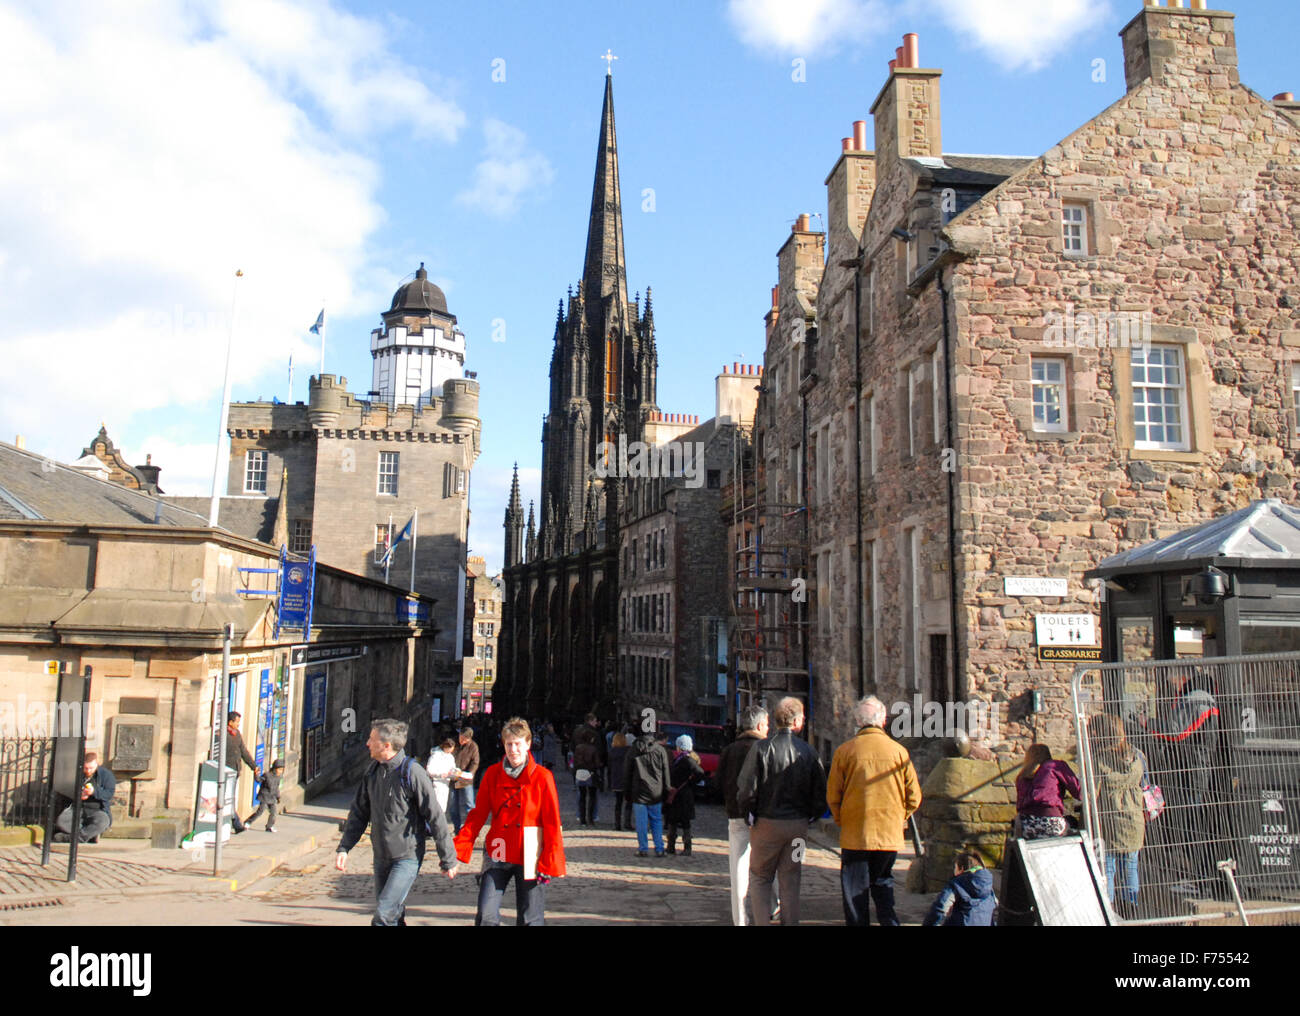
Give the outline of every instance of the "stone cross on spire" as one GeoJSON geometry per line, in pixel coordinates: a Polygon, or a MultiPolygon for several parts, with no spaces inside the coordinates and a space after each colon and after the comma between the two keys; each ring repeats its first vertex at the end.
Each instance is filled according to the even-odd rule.
{"type": "Polygon", "coordinates": [[[612,62],[618,59],[618,57],[612,54],[611,50],[607,47],[607,53],[599,58],[607,62],[607,76],[612,76],[612,62]]]}

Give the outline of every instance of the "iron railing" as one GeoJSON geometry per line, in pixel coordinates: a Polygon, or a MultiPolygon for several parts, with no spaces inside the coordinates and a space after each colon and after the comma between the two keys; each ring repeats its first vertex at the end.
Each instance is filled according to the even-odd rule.
{"type": "Polygon", "coordinates": [[[45,821],[53,753],[53,740],[44,738],[0,738],[0,826],[18,826],[30,824],[41,824],[45,821]]]}

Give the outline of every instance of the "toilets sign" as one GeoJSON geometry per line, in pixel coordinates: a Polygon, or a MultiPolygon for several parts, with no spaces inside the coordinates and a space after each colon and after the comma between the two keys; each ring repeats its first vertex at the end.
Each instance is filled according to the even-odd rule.
{"type": "Polygon", "coordinates": [[[1052,613],[1035,615],[1037,643],[1039,647],[1050,646],[1098,646],[1096,619],[1092,614],[1074,614],[1052,613]]]}

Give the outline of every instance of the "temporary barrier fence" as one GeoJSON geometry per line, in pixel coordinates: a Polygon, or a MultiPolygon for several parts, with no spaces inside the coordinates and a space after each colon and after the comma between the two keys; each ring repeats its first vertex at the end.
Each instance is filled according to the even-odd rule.
{"type": "Polygon", "coordinates": [[[1218,921],[1223,923],[1300,922],[1300,652],[1227,658],[1191,658],[1084,666],[1075,669],[1072,686],[1084,798],[1084,826],[1104,864],[1111,905],[1123,923],[1159,925],[1218,921]]]}

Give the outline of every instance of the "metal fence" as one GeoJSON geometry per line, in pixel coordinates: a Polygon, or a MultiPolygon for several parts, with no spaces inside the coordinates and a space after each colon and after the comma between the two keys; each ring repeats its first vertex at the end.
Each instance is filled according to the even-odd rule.
{"type": "Polygon", "coordinates": [[[49,776],[53,757],[53,740],[41,738],[0,738],[0,826],[13,826],[44,823],[48,799],[49,776]]]}
{"type": "Polygon", "coordinates": [[[1300,653],[1269,655],[1136,662],[1077,668],[1072,683],[1084,798],[1084,825],[1105,865],[1108,892],[1117,916],[1127,923],[1300,923],[1300,653]]]}

